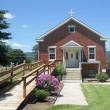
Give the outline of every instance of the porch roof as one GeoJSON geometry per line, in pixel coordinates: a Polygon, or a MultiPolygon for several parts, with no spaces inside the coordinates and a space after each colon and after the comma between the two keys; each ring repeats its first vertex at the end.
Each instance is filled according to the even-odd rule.
{"type": "Polygon", "coordinates": [[[68,42],[61,46],[62,48],[66,48],[64,47],[69,48],[77,47],[82,48],[83,46],[72,40],[68,42]]]}

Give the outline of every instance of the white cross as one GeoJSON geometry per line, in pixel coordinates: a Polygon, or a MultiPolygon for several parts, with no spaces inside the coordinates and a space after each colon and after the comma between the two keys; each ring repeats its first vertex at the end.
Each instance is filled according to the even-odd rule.
{"type": "Polygon", "coordinates": [[[75,12],[71,9],[69,13],[71,17],[72,17],[75,12]]]}

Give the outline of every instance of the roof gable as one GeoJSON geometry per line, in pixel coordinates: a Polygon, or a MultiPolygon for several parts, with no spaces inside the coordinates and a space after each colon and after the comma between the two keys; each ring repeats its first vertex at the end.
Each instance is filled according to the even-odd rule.
{"type": "Polygon", "coordinates": [[[76,18],[71,17],[69,18],[62,23],[52,29],[46,33],[45,33],[38,39],[37,40],[38,42],[42,42],[44,37],[53,32],[57,29],[59,28],[70,21],[71,20],[72,20],[77,23],[86,28],[90,31],[94,33],[99,36],[100,36],[100,40],[105,40],[106,41],[107,40],[103,35],[91,28],[85,24],[76,19],[76,18]]]}
{"type": "Polygon", "coordinates": [[[81,45],[76,42],[72,40],[68,42],[61,46],[62,47],[83,47],[81,45]]]}

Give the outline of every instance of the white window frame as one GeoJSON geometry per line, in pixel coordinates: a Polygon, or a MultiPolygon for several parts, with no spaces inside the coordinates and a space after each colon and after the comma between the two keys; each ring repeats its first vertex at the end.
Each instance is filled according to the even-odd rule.
{"type": "Polygon", "coordinates": [[[56,46],[49,46],[48,49],[48,57],[49,61],[53,61],[56,60],[56,46]],[[55,59],[50,59],[50,54],[54,54],[52,53],[50,53],[49,49],[50,51],[50,48],[54,48],[55,50],[55,59]]]}
{"type": "Polygon", "coordinates": [[[75,27],[77,26],[73,25],[68,25],[68,29],[69,33],[74,33],[76,31],[75,27]],[[72,32],[70,32],[70,28],[74,28],[74,31],[72,32]]]}
{"type": "Polygon", "coordinates": [[[95,61],[96,59],[96,46],[88,46],[88,61],[95,61]],[[94,48],[94,53],[89,53],[89,49],[92,48],[94,48]],[[89,57],[90,54],[94,54],[94,59],[90,59],[90,55],[89,57]]]}

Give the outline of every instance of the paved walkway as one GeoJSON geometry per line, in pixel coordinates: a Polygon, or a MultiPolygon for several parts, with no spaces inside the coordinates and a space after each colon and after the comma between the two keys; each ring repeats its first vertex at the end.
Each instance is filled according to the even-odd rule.
{"type": "Polygon", "coordinates": [[[62,104],[67,104],[82,105],[88,105],[84,96],[81,89],[80,83],[68,82],[64,82],[64,86],[60,93],[61,96],[58,97],[55,103],[55,105],[62,104]]]}
{"type": "MultiPolygon", "coordinates": [[[[24,99],[23,98],[23,82],[20,83],[14,87],[9,91],[4,93],[5,94],[0,95],[0,110],[16,110],[21,103],[24,99]]],[[[35,86],[35,81],[33,81],[28,87],[27,91],[30,92],[35,86]]],[[[33,77],[32,75],[29,79],[33,77]]]]}

